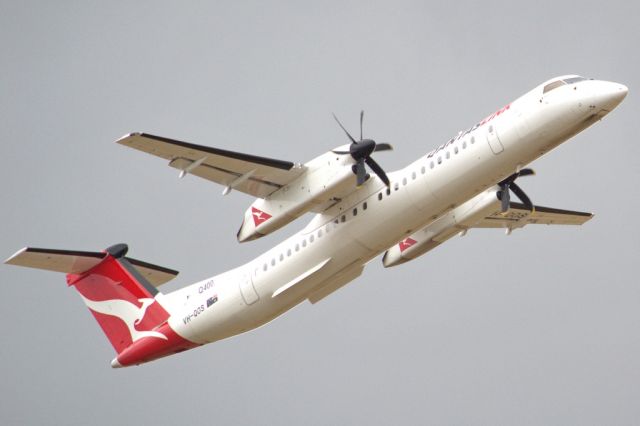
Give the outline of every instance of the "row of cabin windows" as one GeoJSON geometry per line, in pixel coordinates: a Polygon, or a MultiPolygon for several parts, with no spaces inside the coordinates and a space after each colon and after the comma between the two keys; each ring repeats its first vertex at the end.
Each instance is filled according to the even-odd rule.
{"type": "MultiPolygon", "coordinates": [[[[418,177],[416,171],[411,172],[411,179],[414,180],[418,177]]],[[[453,151],[456,156],[459,152],[459,149],[457,145],[455,145],[453,151]]],[[[426,172],[426,167],[423,165],[420,170],[420,173],[424,175],[426,172]]],[[[451,158],[450,150],[445,153],[446,160],[451,158]]],[[[406,186],[408,182],[405,176],[402,180],[402,185],[406,186]]],[[[465,149],[467,148],[467,142],[465,139],[462,143],[462,148],[465,149]]],[[[378,194],[378,200],[383,200],[383,191],[378,194]]],[[[399,185],[396,181],[394,184],[394,189],[396,192],[399,188],[399,185]]],[[[437,161],[438,165],[442,163],[442,156],[438,156],[437,161]]],[[[434,161],[430,161],[430,167],[432,170],[435,166],[434,161]]],[[[391,193],[391,189],[387,187],[386,192],[387,197],[391,193]]],[[[471,137],[470,142],[471,144],[475,144],[475,137],[471,137]]]]}
{"type": "MultiPolygon", "coordinates": [[[[447,150],[445,154],[445,159],[450,159],[451,157],[451,151],[447,150]]],[[[453,151],[456,156],[459,152],[459,149],[457,145],[454,145],[453,150],[453,151]]],[[[437,164],[441,164],[443,160],[442,156],[440,154],[437,158],[437,164]]],[[[463,139],[462,145],[462,149],[466,149],[467,147],[467,141],[463,139]]],[[[432,170],[435,166],[435,162],[432,160],[430,163],[430,167],[432,170]]],[[[471,144],[475,144],[475,137],[471,137],[470,142],[471,144]]]]}
{"type": "MultiPolygon", "coordinates": [[[[307,247],[307,244],[310,244],[314,242],[316,238],[321,238],[325,234],[329,233],[334,225],[337,224],[346,222],[346,215],[343,215],[339,218],[337,218],[331,223],[326,224],[324,228],[319,228],[315,234],[311,234],[308,238],[303,239],[300,243],[296,243],[294,247],[295,252],[299,251],[303,248],[307,247]]],[[[263,264],[263,271],[267,271],[270,263],[272,267],[276,265],[276,257],[273,257],[270,262],[263,264]]],[[[286,257],[290,257],[293,253],[293,251],[290,247],[286,252],[286,257]]],[[[277,258],[281,263],[285,258],[285,254],[281,253],[277,258]]],[[[366,200],[362,205],[362,210],[367,210],[368,206],[366,200]]],[[[356,206],[352,211],[353,216],[358,215],[358,209],[356,206]]]]}
{"type": "MultiPolygon", "coordinates": [[[[338,218],[337,216],[333,222],[334,224],[345,223],[347,218],[345,213],[338,218]]],[[[323,236],[323,231],[321,227],[317,232],[317,237],[319,238],[323,236]]],[[[311,234],[308,239],[309,240],[309,244],[314,242],[315,238],[314,234],[311,234]]],[[[354,207],[351,214],[355,217],[358,213],[358,208],[354,207]]],[[[301,243],[302,248],[307,247],[307,239],[303,239],[301,243]]],[[[329,233],[331,226],[331,222],[325,226],[326,233],[329,233]]],[[[411,174],[411,179],[414,180],[418,177],[414,170],[411,174]]],[[[387,187],[384,192],[388,197],[391,193],[391,189],[387,187]]],[[[279,261],[281,262],[285,259],[285,255],[282,252],[279,256],[279,261]]],[[[272,258],[270,262],[271,266],[276,266],[276,258],[272,258]]],[[[453,149],[454,154],[458,155],[459,151],[457,144],[453,149]]],[[[452,158],[449,149],[445,154],[446,159],[452,158]]],[[[383,198],[383,192],[378,192],[378,199],[380,202],[383,198]]],[[[462,145],[462,149],[467,149],[467,141],[463,140],[462,145]]],[[[421,174],[426,174],[426,167],[422,166],[420,170],[421,174]]],[[[300,251],[300,243],[296,243],[295,248],[295,252],[300,251]]],[[[287,249],[286,256],[289,257],[292,255],[292,249],[287,249]]],[[[399,183],[395,182],[394,185],[394,191],[399,190],[399,183]]],[[[402,186],[407,185],[407,179],[405,176],[402,180],[402,186]]],[[[367,210],[367,202],[365,201],[362,205],[362,210],[367,210]]],[[[269,265],[265,262],[263,266],[263,271],[267,271],[269,265]]],[[[442,156],[438,156],[437,161],[438,165],[442,163],[442,156]]],[[[432,170],[435,166],[434,161],[432,160],[429,165],[432,170]]],[[[475,144],[475,137],[470,137],[470,143],[475,144]]]]}

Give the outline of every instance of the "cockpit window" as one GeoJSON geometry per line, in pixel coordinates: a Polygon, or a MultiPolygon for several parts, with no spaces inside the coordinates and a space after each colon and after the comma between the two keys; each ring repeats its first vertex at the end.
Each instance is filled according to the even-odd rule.
{"type": "Polygon", "coordinates": [[[548,92],[556,88],[563,86],[563,85],[572,84],[587,80],[586,78],[580,76],[576,76],[574,77],[570,77],[563,80],[557,80],[550,83],[544,86],[543,93],[543,94],[548,92]]]}
{"type": "Polygon", "coordinates": [[[587,80],[586,78],[578,76],[574,77],[572,77],[564,79],[565,83],[570,84],[576,83],[578,82],[587,80]]]}
{"type": "Polygon", "coordinates": [[[562,80],[558,80],[544,86],[543,93],[543,94],[548,92],[554,89],[564,85],[567,84],[562,80]]]}

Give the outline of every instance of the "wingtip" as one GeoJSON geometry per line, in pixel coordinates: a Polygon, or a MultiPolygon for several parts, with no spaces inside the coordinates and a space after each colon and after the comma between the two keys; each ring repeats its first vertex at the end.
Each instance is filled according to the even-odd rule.
{"type": "Polygon", "coordinates": [[[140,132],[133,132],[126,134],[115,141],[116,143],[123,144],[129,139],[133,137],[141,136],[144,133],[140,132]]]}
{"type": "Polygon", "coordinates": [[[23,253],[28,250],[28,247],[23,247],[23,248],[19,250],[12,255],[4,261],[4,264],[13,264],[12,260],[16,258],[23,253]]]}

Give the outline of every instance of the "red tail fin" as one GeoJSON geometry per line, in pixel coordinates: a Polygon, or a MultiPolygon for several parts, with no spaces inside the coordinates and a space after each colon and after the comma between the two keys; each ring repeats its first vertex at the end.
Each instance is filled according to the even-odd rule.
{"type": "Polygon", "coordinates": [[[81,274],[67,274],[67,281],[69,285],[75,287],[105,333],[118,354],[138,340],[145,337],[167,340],[167,336],[155,330],[169,318],[169,314],[155,298],[158,290],[150,284],[131,264],[124,256],[126,252],[126,246],[122,244],[107,248],[107,256],[99,263],[89,270],[81,274]]]}
{"type": "Polygon", "coordinates": [[[5,262],[10,264],[67,273],[67,281],[69,285],[75,287],[94,316],[118,354],[111,364],[116,367],[138,364],[198,346],[198,344],[188,341],[177,334],[169,325],[168,321],[170,314],[161,304],[158,290],[150,282],[159,285],[178,275],[176,271],[125,257],[128,247],[124,244],[119,244],[106,249],[103,253],[33,248],[24,248],[5,262]]]}

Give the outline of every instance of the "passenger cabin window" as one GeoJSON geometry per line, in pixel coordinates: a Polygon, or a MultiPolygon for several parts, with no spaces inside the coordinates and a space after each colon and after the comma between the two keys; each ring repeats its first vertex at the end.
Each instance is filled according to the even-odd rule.
{"type": "Polygon", "coordinates": [[[383,196],[382,193],[379,193],[378,196],[378,200],[382,200],[383,196]]]}

